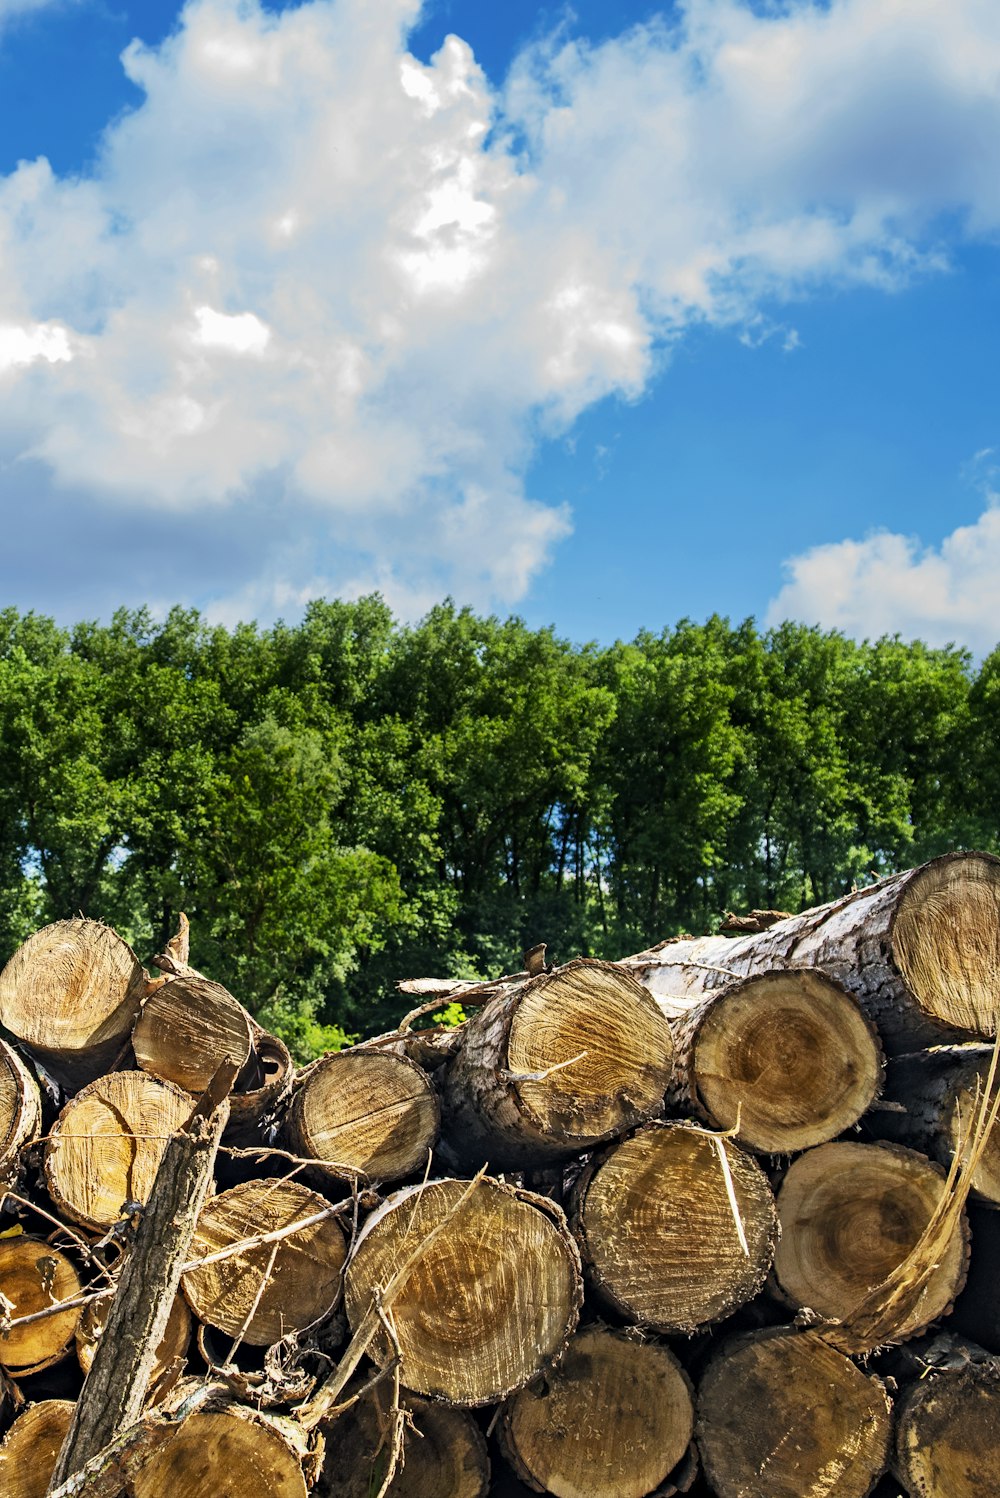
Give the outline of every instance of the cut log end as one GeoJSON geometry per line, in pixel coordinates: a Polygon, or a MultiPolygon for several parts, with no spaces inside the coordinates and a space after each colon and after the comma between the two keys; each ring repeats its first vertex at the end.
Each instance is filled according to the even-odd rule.
{"type": "Polygon", "coordinates": [[[0,1039],[0,1181],[10,1181],[18,1174],[19,1162],[18,1151],[39,1136],[41,1126],[41,1099],[37,1082],[12,1046],[0,1039]]]}
{"type": "Polygon", "coordinates": [[[222,986],[203,978],[182,976],[172,978],[147,999],[133,1031],[133,1047],[137,1061],[144,1070],[195,1094],[204,1091],[222,1060],[232,1061],[238,1073],[246,1066],[252,1050],[249,1020],[241,1005],[222,986]]]}
{"type": "MultiPolygon", "coordinates": [[[[74,1299],[82,1293],[81,1281],[70,1258],[43,1239],[26,1236],[0,1239],[0,1290],[10,1305],[9,1317],[14,1320],[48,1310],[55,1302],[74,1299]]],[[[78,1307],[56,1313],[30,1324],[14,1328],[0,1337],[0,1364],[9,1372],[20,1376],[39,1371],[60,1360],[70,1349],[80,1315],[78,1307]]]]}
{"type": "Polygon", "coordinates": [[[542,1379],[529,1385],[508,1403],[501,1424],[501,1443],[516,1472],[533,1487],[561,1498],[644,1498],[662,1485],[687,1451],[693,1434],[694,1411],[690,1384],[672,1352],[654,1343],[639,1343],[601,1327],[590,1327],[575,1335],[559,1365],[542,1379]]]}
{"type": "Polygon", "coordinates": [[[14,1421],[0,1450],[0,1491],[4,1498],[44,1498],[48,1490],[58,1456],[68,1431],[74,1407],[71,1401],[51,1399],[42,1401],[29,1407],[14,1421]]]}
{"type": "Polygon", "coordinates": [[[897,1424],[896,1465],[912,1498],[993,1498],[997,1490],[997,1473],[1000,1462],[1000,1362],[993,1362],[940,1372],[917,1384],[901,1402],[897,1424]]]}
{"type": "Polygon", "coordinates": [[[359,1051],[327,1056],[308,1071],[295,1092],[285,1131],[300,1155],[327,1162],[335,1174],[358,1174],[386,1182],[397,1181],[425,1166],[439,1128],[439,1106],[433,1086],[421,1068],[404,1057],[381,1052],[359,1051]]]}
{"type": "MultiPolygon", "coordinates": [[[[345,1302],[350,1324],[356,1329],[371,1307],[375,1290],[385,1290],[397,1273],[410,1263],[388,1304],[402,1353],[401,1375],[408,1389],[458,1405],[472,1406],[499,1401],[522,1386],[559,1352],[574,1326],[581,1298],[578,1254],[556,1208],[485,1177],[471,1187],[466,1181],[443,1180],[397,1192],[365,1222],[346,1279],[345,1302]]],[[[387,1338],[381,1332],[372,1347],[372,1356],[383,1366],[393,1354],[387,1338]]]]}
{"type": "Polygon", "coordinates": [[[718,1498],[846,1498],[865,1498],[886,1465],[891,1431],[890,1403],[881,1382],[867,1375],[815,1333],[781,1331],[749,1334],[723,1346],[711,1361],[699,1390],[697,1438],[707,1476],[718,1498]]]}
{"type": "Polygon", "coordinates": [[[904,983],[925,1014],[940,1025],[973,1037],[996,1035],[1000,1006],[1000,990],[997,979],[1000,968],[1000,861],[982,854],[966,854],[937,859],[920,869],[906,884],[891,929],[893,955],[904,983]]]}
{"type": "MultiPolygon", "coordinates": [[[[401,1403],[406,1415],[403,1443],[403,1457],[389,1489],[392,1498],[485,1498],[489,1488],[490,1466],[485,1439],[472,1418],[465,1412],[440,1406],[410,1394],[401,1403]]],[[[390,1399],[383,1385],[336,1420],[327,1430],[327,1460],[316,1490],[318,1498],[370,1498],[378,1491],[388,1471],[390,1443],[390,1399]]]]}
{"type": "Polygon", "coordinates": [[[251,1412],[228,1410],[212,1413],[196,1413],[189,1416],[167,1442],[159,1446],[131,1480],[130,1490],[134,1498],[228,1498],[307,1498],[307,1488],[299,1453],[273,1424],[253,1417],[251,1412]]]}
{"type": "Polygon", "coordinates": [[[771,1265],[777,1231],[776,1205],[765,1175],[756,1162],[731,1142],[717,1139],[688,1124],[648,1124],[608,1153],[579,1192],[576,1222],[590,1276],[600,1296],[629,1319],[668,1332],[689,1332],[729,1315],[759,1291],[771,1265]]]}

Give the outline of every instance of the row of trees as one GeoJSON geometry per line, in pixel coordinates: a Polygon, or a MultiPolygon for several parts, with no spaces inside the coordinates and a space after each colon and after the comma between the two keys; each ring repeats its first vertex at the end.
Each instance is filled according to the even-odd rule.
{"type": "Polygon", "coordinates": [[[544,938],[560,960],[580,952],[613,957],[680,930],[707,931],[726,909],[805,906],[956,845],[996,849],[1000,827],[1000,651],[975,668],[967,652],[887,639],[869,645],[792,623],[766,633],[716,617],[600,649],[443,603],[414,627],[399,626],[378,596],[352,603],[314,602],[298,626],[218,628],[179,608],[159,623],[142,610],[67,631],[37,615],[0,611],[0,961],[39,923],[78,912],[109,920],[145,954],[168,936],[181,908],[192,917],[193,960],[289,1037],[300,1054],[386,1024],[400,1009],[391,981],[411,974],[484,974],[511,968],[523,947],[544,938]]]}

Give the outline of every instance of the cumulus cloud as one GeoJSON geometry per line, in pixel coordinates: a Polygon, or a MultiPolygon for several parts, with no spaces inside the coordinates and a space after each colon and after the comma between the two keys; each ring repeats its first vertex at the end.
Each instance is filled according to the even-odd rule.
{"type": "MultiPolygon", "coordinates": [[[[464,41],[452,36],[428,66],[406,50],[418,0],[309,0],[277,15],[255,0],[190,0],[175,33],[155,49],[132,44],[122,59],[144,102],[108,128],[96,166],[87,177],[60,178],[40,159],[0,180],[0,469],[9,495],[31,478],[38,516],[72,505],[143,541],[181,521],[218,538],[215,587],[162,551],[160,579],[166,596],[212,599],[219,614],[290,611],[311,592],[379,587],[407,613],[446,591],[481,605],[516,602],[571,527],[569,512],[534,501],[523,481],[534,447],[603,396],[637,397],[692,323],[728,324],[751,342],[777,333],[791,350],[797,335],[762,309],[832,282],[893,287],[947,264],[943,228],[990,236],[1000,227],[1000,10],[993,0],[793,0],[762,13],[734,0],[687,0],[674,19],[636,28],[597,47],[552,39],[524,53],[501,89],[485,78],[464,41]]],[[[107,572],[107,599],[121,598],[119,574],[107,572]]]]}

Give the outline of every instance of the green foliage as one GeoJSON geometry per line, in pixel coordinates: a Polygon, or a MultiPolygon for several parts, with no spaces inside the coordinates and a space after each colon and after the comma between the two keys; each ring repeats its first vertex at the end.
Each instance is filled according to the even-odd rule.
{"type": "MultiPolygon", "coordinates": [[[[48,619],[0,610],[0,961],[40,923],[80,911],[112,922],[145,956],[167,940],[182,909],[192,918],[193,961],[235,993],[303,1059],[394,1024],[410,1004],[394,985],[406,976],[484,977],[518,967],[524,949],[543,939],[557,962],[578,954],[616,956],[681,930],[711,930],[725,909],[813,903],[954,845],[996,848],[1000,839],[1000,650],[975,669],[967,653],[890,639],[863,644],[793,623],[768,632],[715,617],[601,649],[444,603],[415,626],[399,627],[381,598],[312,603],[299,626],[217,628],[182,608],[157,621],[144,609],[63,631],[48,619]]],[[[435,1022],[457,1022],[456,1006],[446,1006],[435,1022]]]]}

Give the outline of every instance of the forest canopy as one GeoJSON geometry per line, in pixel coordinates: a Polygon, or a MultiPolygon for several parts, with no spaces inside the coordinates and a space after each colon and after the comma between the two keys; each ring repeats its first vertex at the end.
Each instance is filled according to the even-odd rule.
{"type": "Polygon", "coordinates": [[[517,967],[522,948],[544,939],[559,962],[578,954],[615,957],[681,931],[712,931],[726,910],[805,907],[956,846],[997,850],[1000,825],[1000,649],[977,665],[966,651],[886,638],[869,644],[794,623],[768,631],[716,617],[601,647],[443,603],[416,625],[400,625],[378,595],[351,602],[315,601],[297,626],[211,626],[196,611],[121,611],[108,623],[62,628],[43,616],[0,610],[0,963],[41,923],[80,913],[109,922],[146,958],[166,940],[184,909],[192,922],[192,961],[288,1038],[300,1058],[391,1023],[404,1007],[392,985],[402,976],[483,976],[517,967]]]}

